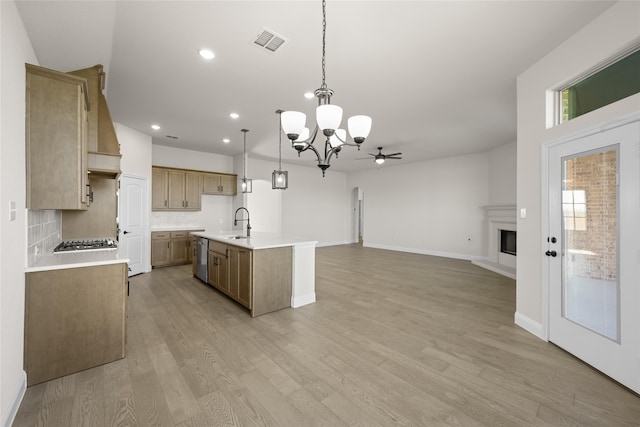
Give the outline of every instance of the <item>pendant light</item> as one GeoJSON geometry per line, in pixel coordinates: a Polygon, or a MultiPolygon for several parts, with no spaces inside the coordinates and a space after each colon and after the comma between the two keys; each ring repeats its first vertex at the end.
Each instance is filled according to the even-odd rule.
{"type": "Polygon", "coordinates": [[[279,161],[278,170],[274,170],[272,174],[272,189],[284,190],[288,188],[288,171],[282,171],[281,160],[281,147],[282,143],[281,139],[282,133],[282,125],[281,116],[284,111],[279,109],[275,111],[278,115],[279,127],[279,161]]]}
{"type": "Polygon", "coordinates": [[[327,87],[325,80],[326,26],[326,1],[322,0],[322,84],[314,93],[318,100],[318,106],[316,110],[316,126],[311,134],[309,128],[305,127],[306,116],[303,112],[291,111],[284,112],[281,117],[282,128],[291,142],[294,149],[298,150],[298,155],[307,150],[312,150],[317,157],[318,165],[324,176],[326,169],[330,167],[331,157],[341,151],[343,146],[356,146],[359,150],[361,145],[369,134],[372,122],[370,116],[358,115],[348,118],[348,129],[354,143],[347,143],[346,130],[339,129],[342,118],[342,108],[330,103],[334,91],[327,87]],[[323,135],[325,140],[324,154],[313,145],[318,134],[323,135]]]}
{"type": "Polygon", "coordinates": [[[244,135],[243,152],[243,177],[240,183],[241,193],[252,193],[252,180],[246,178],[246,165],[247,161],[246,144],[246,135],[249,130],[247,129],[241,129],[244,135]]]}

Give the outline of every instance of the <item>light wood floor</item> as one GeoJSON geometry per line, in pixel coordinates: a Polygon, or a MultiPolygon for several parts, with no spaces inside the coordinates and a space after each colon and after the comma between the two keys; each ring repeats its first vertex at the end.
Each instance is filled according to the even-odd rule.
{"type": "Polygon", "coordinates": [[[126,359],[28,388],[14,426],[136,426],[441,426],[640,426],[640,398],[553,345],[538,339],[514,325],[515,282],[463,261],[345,245],[317,249],[317,303],[296,309],[287,309],[252,319],[244,309],[194,278],[188,266],[165,268],[131,278],[127,354],[126,359]]]}

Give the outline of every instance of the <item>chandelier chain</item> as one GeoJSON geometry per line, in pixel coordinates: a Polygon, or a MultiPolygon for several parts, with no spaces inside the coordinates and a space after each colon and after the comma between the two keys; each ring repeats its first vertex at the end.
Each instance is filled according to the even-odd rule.
{"type": "Polygon", "coordinates": [[[325,58],[326,54],[325,48],[326,44],[326,0],[322,0],[322,5],[323,18],[322,25],[322,83],[321,88],[326,90],[327,86],[325,82],[326,77],[326,73],[325,69],[326,67],[326,62],[325,58]]]}

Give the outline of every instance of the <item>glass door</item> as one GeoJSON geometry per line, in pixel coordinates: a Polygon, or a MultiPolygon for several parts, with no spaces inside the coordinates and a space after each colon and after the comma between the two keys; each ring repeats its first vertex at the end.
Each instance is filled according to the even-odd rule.
{"type": "Polygon", "coordinates": [[[545,254],[549,267],[549,336],[551,341],[628,387],[640,392],[640,327],[640,214],[640,123],[632,123],[552,146],[548,151],[549,181],[548,195],[549,215],[549,235],[545,254]]]}

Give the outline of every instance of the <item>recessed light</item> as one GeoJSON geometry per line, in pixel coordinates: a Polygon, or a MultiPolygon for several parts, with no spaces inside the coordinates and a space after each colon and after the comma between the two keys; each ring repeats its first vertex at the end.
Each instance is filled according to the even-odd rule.
{"type": "Polygon", "coordinates": [[[152,124],[151,127],[154,130],[159,130],[160,128],[160,126],[156,124],[152,124]]]}
{"type": "Polygon", "coordinates": [[[306,92],[304,95],[305,98],[309,99],[313,99],[315,96],[313,92],[306,92]]]}
{"type": "Polygon", "coordinates": [[[226,138],[225,138],[221,141],[226,144],[230,143],[230,139],[226,138]]]}
{"type": "Polygon", "coordinates": [[[233,119],[237,119],[239,118],[239,114],[235,113],[230,113],[229,116],[233,119]]]}
{"type": "Polygon", "coordinates": [[[209,49],[203,48],[198,51],[201,57],[208,60],[213,59],[215,56],[214,52],[209,49]]]}

